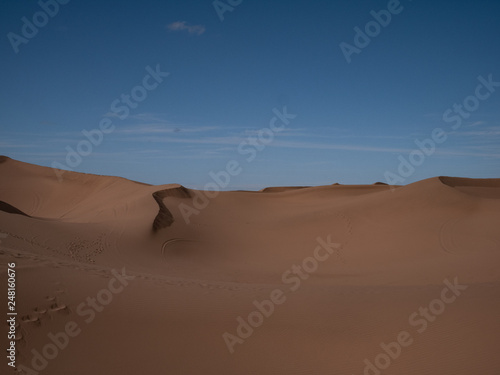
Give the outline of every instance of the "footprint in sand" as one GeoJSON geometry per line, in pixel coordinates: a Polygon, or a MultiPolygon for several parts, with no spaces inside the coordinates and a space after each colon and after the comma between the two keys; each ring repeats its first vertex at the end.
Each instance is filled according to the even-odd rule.
{"type": "Polygon", "coordinates": [[[37,327],[41,326],[41,321],[37,314],[31,313],[33,314],[27,314],[22,316],[21,318],[21,322],[25,324],[31,324],[37,327]]]}
{"type": "Polygon", "coordinates": [[[101,254],[105,250],[106,240],[106,233],[100,233],[96,238],[92,240],[84,239],[78,237],[73,240],[66,245],[67,252],[62,254],[67,256],[68,255],[75,261],[84,263],[88,263],[95,264],[95,257],[101,254]]]}
{"type": "Polygon", "coordinates": [[[60,312],[65,314],[69,314],[70,311],[68,306],[64,304],[60,303],[55,303],[51,305],[49,309],[50,312],[60,312]]]}
{"type": "MultiPolygon", "coordinates": [[[[20,315],[19,321],[16,324],[16,334],[14,339],[21,347],[25,347],[27,345],[28,339],[37,330],[58,315],[65,315],[70,314],[71,310],[65,303],[60,302],[56,296],[52,295],[49,295],[44,298],[46,302],[41,305],[34,307],[30,313],[20,315]]],[[[60,293],[65,291],[59,290],[60,293]]]]}
{"type": "Polygon", "coordinates": [[[43,315],[47,313],[47,309],[36,307],[34,309],[35,313],[40,314],[38,315],[43,315]]]}

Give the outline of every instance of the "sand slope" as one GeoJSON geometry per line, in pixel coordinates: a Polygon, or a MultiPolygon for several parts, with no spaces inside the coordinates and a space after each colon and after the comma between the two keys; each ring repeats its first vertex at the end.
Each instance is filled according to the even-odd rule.
{"type": "MultiPolygon", "coordinates": [[[[500,360],[496,352],[500,344],[500,271],[500,179],[473,179],[436,177],[398,188],[385,185],[338,185],[292,188],[267,188],[260,192],[222,192],[214,198],[204,198],[207,194],[175,184],[152,186],[120,178],[67,172],[61,183],[51,169],[0,158],[0,233],[1,285],[7,285],[6,263],[17,262],[18,364],[33,368],[33,348],[41,353],[50,341],[48,334],[63,331],[67,322],[75,322],[81,332],[45,364],[41,374],[364,374],[492,374],[500,374],[500,360]],[[286,300],[273,306],[271,314],[247,336],[229,348],[223,338],[225,331],[237,338],[238,317],[244,320],[278,288],[286,300]],[[402,331],[408,332],[412,342],[386,364],[381,343],[395,342],[402,331]],[[119,271],[131,276],[119,293],[106,292],[119,271]],[[442,293],[446,280],[468,287],[442,293]],[[375,364],[378,355],[379,364],[387,368],[365,370],[365,358],[375,364]],[[89,307],[87,297],[103,302],[95,309],[89,307]],[[302,274],[294,273],[292,265],[301,266],[302,274]],[[430,308],[426,316],[418,308],[430,308]]],[[[10,369],[2,363],[2,374],[10,369]]]]}

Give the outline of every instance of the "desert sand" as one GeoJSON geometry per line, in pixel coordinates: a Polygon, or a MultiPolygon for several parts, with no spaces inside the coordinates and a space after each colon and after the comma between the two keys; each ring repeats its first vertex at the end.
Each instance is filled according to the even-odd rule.
{"type": "MultiPolygon", "coordinates": [[[[500,179],[431,178],[404,186],[335,184],[315,187],[271,187],[258,192],[228,191],[207,199],[207,193],[172,184],[154,186],[115,177],[66,172],[60,182],[52,169],[0,157],[0,283],[7,307],[8,264],[15,263],[15,368],[4,357],[0,374],[207,374],[422,375],[500,375],[500,179]]],[[[4,352],[10,343],[7,324],[0,345],[4,352]]]]}

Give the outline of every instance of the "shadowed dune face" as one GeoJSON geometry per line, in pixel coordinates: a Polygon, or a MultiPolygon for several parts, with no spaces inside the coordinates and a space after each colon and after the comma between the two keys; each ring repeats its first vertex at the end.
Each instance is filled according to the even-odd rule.
{"type": "Polygon", "coordinates": [[[1,211],[12,214],[16,214],[21,215],[28,216],[28,215],[11,205],[5,202],[1,201],[0,202],[0,211],[1,211]]]}
{"type": "MultiPolygon", "coordinates": [[[[496,348],[500,347],[500,301],[497,294],[500,287],[500,209],[499,180],[478,180],[447,177],[433,178],[397,188],[382,184],[268,188],[261,192],[221,192],[214,198],[201,199],[205,192],[188,189],[178,184],[151,186],[119,178],[72,173],[60,183],[51,170],[8,159],[0,166],[0,263],[15,262],[18,275],[16,307],[20,317],[18,342],[20,364],[31,367],[33,348],[42,354],[50,333],[57,333],[69,321],[76,322],[83,333],[70,339],[69,345],[40,373],[86,375],[95,373],[248,374],[363,374],[366,357],[373,362],[384,344],[395,342],[400,332],[407,331],[415,341],[401,352],[381,374],[500,374],[500,361],[496,348]],[[458,293],[446,293],[447,302],[441,311],[441,299],[444,279],[467,287],[458,293]],[[285,299],[269,313],[271,294],[281,291],[285,299]],[[267,309],[261,323],[237,328],[260,314],[257,305],[267,309]],[[222,335],[227,332],[239,338],[231,353],[222,335]],[[129,275],[121,283],[114,283],[117,273],[129,275]],[[96,310],[85,303],[90,296],[98,306],[96,310]],[[431,320],[417,313],[424,306],[431,320]],[[417,311],[413,324],[409,316],[417,311]]],[[[0,274],[0,282],[6,286],[5,272],[0,274]]]]}
{"type": "Polygon", "coordinates": [[[164,203],[164,199],[169,197],[176,198],[191,198],[191,194],[189,190],[182,186],[181,186],[153,192],[153,197],[159,206],[159,211],[153,223],[153,230],[157,231],[163,228],[169,227],[174,221],[174,217],[165,205],[164,203]]]}
{"type": "Polygon", "coordinates": [[[267,187],[261,190],[261,192],[266,193],[275,193],[289,191],[307,188],[306,186],[298,186],[296,187],[267,187]]]}
{"type": "Polygon", "coordinates": [[[472,187],[487,187],[500,188],[500,178],[496,179],[476,179],[468,178],[450,177],[442,176],[438,179],[445,184],[452,187],[465,187],[463,186],[472,187]]]}
{"type": "Polygon", "coordinates": [[[439,180],[444,184],[448,186],[452,187],[461,192],[474,196],[485,198],[496,199],[500,199],[500,179],[472,179],[468,178],[446,177],[439,177],[439,180]]]}

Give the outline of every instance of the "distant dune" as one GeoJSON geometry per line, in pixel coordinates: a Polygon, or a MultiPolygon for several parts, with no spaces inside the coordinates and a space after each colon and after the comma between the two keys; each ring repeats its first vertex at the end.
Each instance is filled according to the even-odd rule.
{"type": "Polygon", "coordinates": [[[293,187],[268,187],[261,190],[261,192],[267,193],[271,193],[282,192],[300,189],[306,188],[307,187],[299,186],[295,186],[293,187]]]}
{"type": "MultiPolygon", "coordinates": [[[[257,192],[204,192],[173,184],[153,186],[116,177],[66,172],[61,182],[50,168],[32,165],[0,156],[0,233],[1,285],[7,286],[6,263],[16,262],[18,324],[16,340],[17,363],[31,369],[38,365],[40,374],[282,374],[347,375],[434,374],[441,375],[500,374],[500,298],[500,179],[479,179],[436,177],[395,188],[379,182],[372,185],[333,185],[310,187],[269,187],[257,192]],[[47,345],[52,343],[50,334],[63,333],[68,322],[74,322],[80,330],[52,359],[47,345]]],[[[16,373],[3,364],[6,373],[16,373]]]]}

